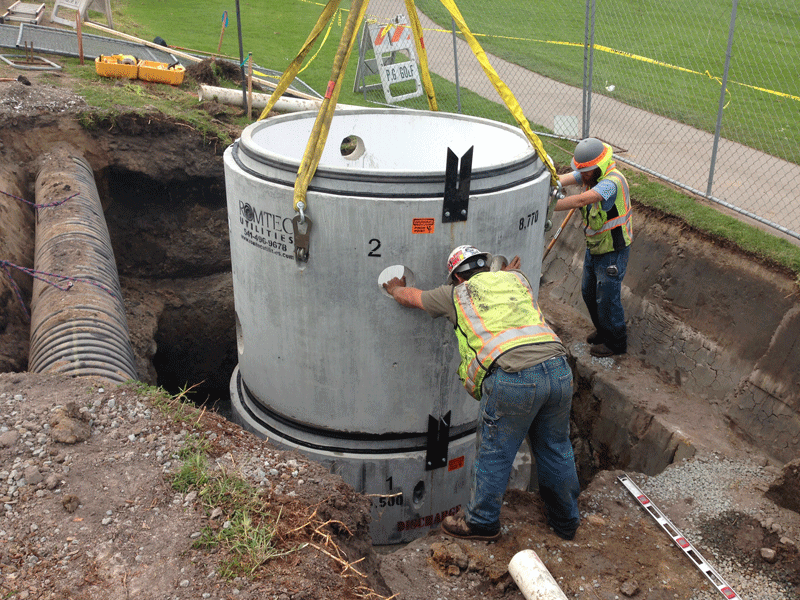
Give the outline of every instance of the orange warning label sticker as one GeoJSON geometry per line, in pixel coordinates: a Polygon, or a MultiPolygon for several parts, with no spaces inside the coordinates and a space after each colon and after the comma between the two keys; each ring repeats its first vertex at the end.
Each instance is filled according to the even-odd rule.
{"type": "Polygon", "coordinates": [[[463,455],[461,456],[450,460],[448,464],[448,471],[453,471],[464,467],[465,462],[465,458],[463,455]]]}
{"type": "Polygon", "coordinates": [[[430,234],[434,233],[435,219],[431,218],[416,218],[412,220],[412,234],[430,234]]]}

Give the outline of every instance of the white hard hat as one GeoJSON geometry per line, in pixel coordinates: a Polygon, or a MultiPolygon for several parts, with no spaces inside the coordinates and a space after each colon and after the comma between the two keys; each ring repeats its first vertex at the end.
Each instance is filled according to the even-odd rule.
{"type": "Polygon", "coordinates": [[[447,263],[447,268],[448,274],[447,279],[448,283],[455,283],[454,274],[489,265],[491,257],[488,253],[479,250],[473,246],[469,245],[457,246],[450,254],[447,263]]]}

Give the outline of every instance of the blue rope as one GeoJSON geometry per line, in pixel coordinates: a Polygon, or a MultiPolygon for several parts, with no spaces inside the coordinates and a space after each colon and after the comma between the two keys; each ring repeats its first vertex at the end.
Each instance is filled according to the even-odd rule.
{"type": "Polygon", "coordinates": [[[0,264],[5,272],[18,299],[25,315],[28,321],[30,320],[30,315],[25,305],[21,292],[12,277],[10,268],[14,268],[62,291],[69,291],[73,286],[75,282],[86,283],[94,286],[109,294],[113,298],[120,300],[116,293],[109,288],[92,280],[61,275],[39,271],[16,265],[5,260],[0,260],[0,264]],[[48,277],[67,282],[60,286],[58,282],[50,281],[44,277],[48,277]]]}
{"type": "Polygon", "coordinates": [[[36,208],[42,208],[53,207],[58,206],[75,197],[79,195],[79,193],[76,193],[61,200],[57,201],[47,204],[36,204],[29,201],[23,198],[14,195],[4,191],[0,189],[0,194],[7,196],[25,203],[36,208]]]}

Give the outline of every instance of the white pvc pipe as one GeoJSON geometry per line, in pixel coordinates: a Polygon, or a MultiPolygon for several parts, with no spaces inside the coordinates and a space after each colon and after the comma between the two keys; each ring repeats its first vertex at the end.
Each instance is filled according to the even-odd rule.
{"type": "Polygon", "coordinates": [[[568,600],[566,596],[535,552],[529,548],[521,551],[514,555],[509,563],[508,570],[526,600],[568,600]]]}
{"type": "MultiPolygon", "coordinates": [[[[240,90],[212,86],[201,84],[199,94],[199,101],[215,99],[223,104],[245,108],[243,104],[243,95],[240,90]]],[[[310,110],[319,111],[322,101],[280,97],[273,108],[277,111],[290,113],[310,110]]],[[[253,92],[252,97],[252,108],[259,110],[265,108],[271,95],[253,92]]],[[[350,105],[337,104],[337,110],[358,108],[350,105]]]]}

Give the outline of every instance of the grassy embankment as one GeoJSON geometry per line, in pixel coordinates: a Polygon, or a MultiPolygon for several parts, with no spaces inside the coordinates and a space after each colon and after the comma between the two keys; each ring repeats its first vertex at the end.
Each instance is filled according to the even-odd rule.
{"type": "MultiPolygon", "coordinates": [[[[234,60],[240,55],[235,9],[227,0],[188,1],[164,3],[160,0],[128,0],[114,3],[114,20],[118,30],[148,40],[160,35],[172,46],[216,54],[222,31],[222,12],[228,10],[228,25],[222,38],[220,53],[234,60]]],[[[633,197],[637,201],[682,219],[689,225],[735,244],[750,253],[788,269],[800,280],[800,246],[721,212],[716,208],[639,173],[630,173],[633,197]]],[[[256,64],[279,71],[285,69],[299,50],[318,18],[324,3],[304,0],[288,0],[284,2],[247,3],[241,5],[243,51],[245,56],[251,53],[256,64]]],[[[510,42],[502,37],[482,36],[480,40],[487,50],[567,83],[580,84],[583,49],[568,45],[510,42]]],[[[153,106],[166,112],[178,113],[202,131],[214,128],[196,109],[196,94],[190,82],[180,89],[160,91],[133,85],[114,86],[114,92],[126,96],[111,102],[137,107],[153,106]]],[[[327,84],[349,5],[348,0],[343,0],[329,32],[323,34],[309,54],[298,78],[321,93],[327,84]]],[[[455,112],[457,94],[460,98],[462,112],[513,124],[514,120],[505,107],[462,88],[459,93],[448,80],[432,75],[440,110],[455,112]]],[[[699,119],[694,125],[704,129],[711,126],[695,114],[696,97],[683,97],[665,84],[648,86],[647,90],[632,90],[630,101],[659,89],[667,90],[669,97],[649,99],[652,106],[671,106],[686,119],[699,119]]],[[[352,90],[357,60],[351,56],[339,99],[340,103],[360,105],[368,104],[362,94],[352,90]]],[[[544,146],[559,166],[568,164],[572,144],[543,137],[544,146]]],[[[583,25],[580,19],[560,19],[559,36],[579,41],[583,40],[583,25]]],[[[493,31],[506,24],[493,22],[502,16],[501,11],[485,11],[478,22],[482,31],[493,31]]],[[[432,0],[417,0],[419,6],[444,23],[448,21],[439,2],[432,0]]],[[[726,119],[748,119],[747,114],[726,115],[726,119]]],[[[759,103],[754,100],[745,103],[752,110],[759,110],[759,103]]],[[[531,123],[534,130],[548,132],[542,124],[531,123]]],[[[675,39],[675,53],[687,44],[675,39]]],[[[85,75],[90,81],[100,80],[93,72],[85,75]]],[[[462,8],[467,23],[474,16],[462,8]]],[[[90,102],[104,103],[109,100],[88,98],[90,102]]],[[[248,121],[241,117],[239,124],[244,125],[248,121]]],[[[798,149],[800,143],[788,146],[798,149]]],[[[693,36],[690,31],[680,35],[693,36]]],[[[97,93],[87,90],[89,96],[97,93]]]]}

